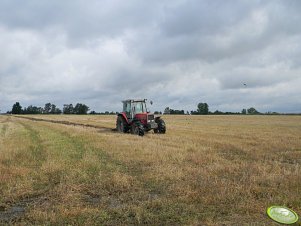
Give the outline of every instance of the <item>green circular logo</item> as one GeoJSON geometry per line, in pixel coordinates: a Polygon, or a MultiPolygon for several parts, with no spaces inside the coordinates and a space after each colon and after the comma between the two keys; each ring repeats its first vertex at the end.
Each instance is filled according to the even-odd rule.
{"type": "Polygon", "coordinates": [[[292,224],[297,222],[298,220],[298,216],[294,211],[289,209],[290,208],[279,206],[272,206],[267,209],[267,213],[270,218],[279,223],[288,224],[292,224]]]}

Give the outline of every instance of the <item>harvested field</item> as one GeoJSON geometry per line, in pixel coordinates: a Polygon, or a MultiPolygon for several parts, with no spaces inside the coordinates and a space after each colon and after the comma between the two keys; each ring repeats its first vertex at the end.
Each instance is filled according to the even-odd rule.
{"type": "Polygon", "coordinates": [[[27,117],[48,120],[41,121],[11,116],[0,116],[0,224],[73,225],[277,225],[266,216],[266,208],[271,205],[286,205],[301,215],[301,116],[163,116],[167,125],[167,131],[165,135],[149,133],[142,137],[126,134],[120,134],[111,130],[115,125],[115,116],[47,116],[33,115],[27,117]]]}

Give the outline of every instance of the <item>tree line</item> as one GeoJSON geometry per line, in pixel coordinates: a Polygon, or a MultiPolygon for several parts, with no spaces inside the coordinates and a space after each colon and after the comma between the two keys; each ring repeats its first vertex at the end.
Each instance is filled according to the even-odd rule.
{"type": "Polygon", "coordinates": [[[86,105],[81,103],[77,103],[74,107],[73,104],[64,104],[63,108],[62,110],[58,108],[55,104],[50,103],[46,103],[44,107],[39,107],[31,105],[27,107],[23,108],[18,101],[12,106],[12,110],[7,112],[7,113],[12,114],[63,114],[87,114],[90,108],[86,105]]]}
{"type": "MultiPolygon", "coordinates": [[[[172,114],[185,115],[183,114],[192,115],[227,115],[242,114],[246,115],[247,114],[254,115],[259,114],[263,114],[258,111],[253,107],[246,109],[242,109],[242,111],[240,112],[224,112],[217,110],[213,112],[212,113],[209,109],[209,105],[206,103],[198,103],[197,108],[196,110],[188,111],[185,112],[184,110],[180,110],[172,109],[168,107],[165,108],[164,113],[165,114],[172,114]]],[[[276,112],[267,112],[269,113],[264,113],[267,114],[279,114],[276,112]]]]}
{"type": "Polygon", "coordinates": [[[88,114],[95,115],[116,115],[117,113],[118,112],[111,111],[110,113],[109,111],[101,112],[92,111],[88,114]]]}
{"type": "MultiPolygon", "coordinates": [[[[27,107],[23,108],[18,101],[12,106],[12,110],[7,112],[9,114],[88,114],[89,107],[85,104],[79,103],[73,106],[73,104],[64,104],[62,110],[54,104],[50,103],[46,103],[43,107],[39,107],[31,105],[27,107]]],[[[244,109],[240,112],[224,112],[217,110],[212,113],[209,109],[209,105],[206,103],[198,103],[196,110],[188,111],[174,109],[167,107],[164,109],[163,114],[185,115],[231,115],[238,114],[247,115],[245,114],[254,115],[260,114],[271,115],[277,115],[280,113],[274,112],[270,112],[262,113],[258,111],[253,107],[246,109],[244,109]]],[[[117,113],[112,111],[99,112],[91,111],[89,114],[106,115],[114,115],[117,113]]],[[[155,111],[154,114],[162,114],[161,111],[155,111]]]]}

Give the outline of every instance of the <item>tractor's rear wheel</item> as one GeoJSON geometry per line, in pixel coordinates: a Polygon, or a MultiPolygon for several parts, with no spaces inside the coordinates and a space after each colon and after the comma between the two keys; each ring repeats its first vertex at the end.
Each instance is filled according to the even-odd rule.
{"type": "Polygon", "coordinates": [[[138,120],[137,122],[133,122],[132,126],[131,127],[131,133],[136,135],[143,136],[144,136],[145,131],[144,130],[143,126],[138,120]]]}
{"type": "Polygon", "coordinates": [[[118,116],[117,118],[116,125],[117,131],[121,133],[126,133],[128,130],[128,125],[124,118],[122,116],[118,116]]]}
{"type": "Polygon", "coordinates": [[[156,129],[154,129],[154,133],[160,133],[165,134],[166,132],[166,126],[164,120],[159,118],[159,119],[156,120],[156,122],[158,126],[158,128],[156,129]]]}

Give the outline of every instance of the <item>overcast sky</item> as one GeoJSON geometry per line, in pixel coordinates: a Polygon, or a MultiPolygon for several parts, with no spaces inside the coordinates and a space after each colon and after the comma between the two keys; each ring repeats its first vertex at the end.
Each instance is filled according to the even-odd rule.
{"type": "Polygon", "coordinates": [[[174,109],[194,110],[199,102],[207,102],[211,111],[240,111],[244,108],[253,107],[262,112],[272,111],[297,113],[301,111],[301,1],[253,0],[171,0],[146,1],[136,0],[62,0],[0,0],[0,110],[5,113],[18,100],[24,108],[29,105],[44,106],[48,101],[62,108],[63,104],[80,102],[88,105],[92,110],[101,111],[110,110],[121,111],[121,99],[136,98],[146,98],[155,102],[151,110],[163,110],[168,106],[174,109]]]}

